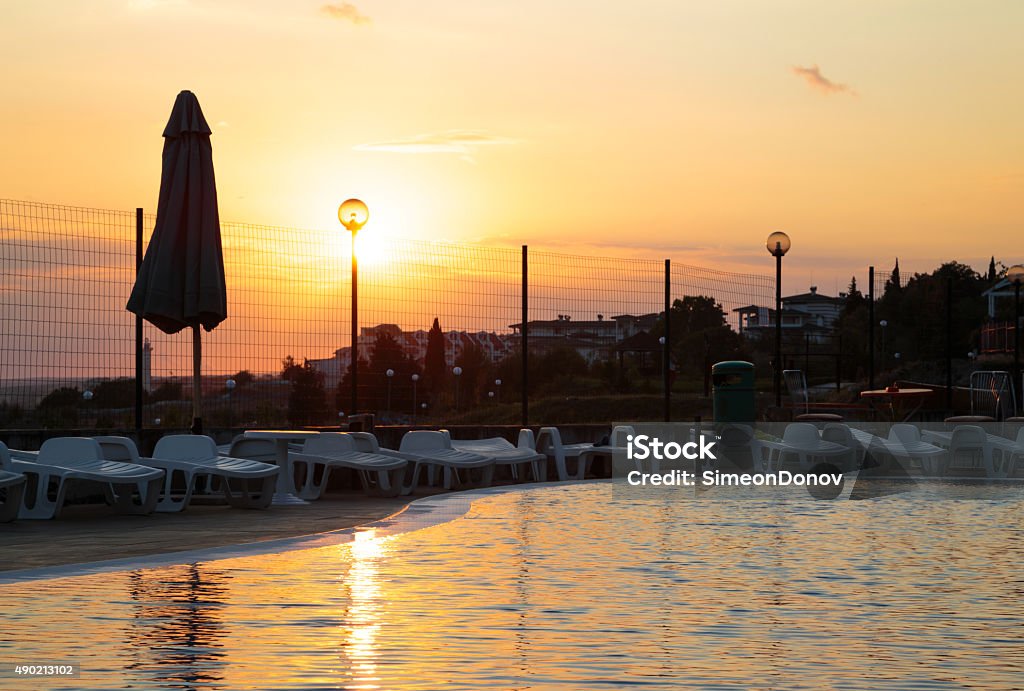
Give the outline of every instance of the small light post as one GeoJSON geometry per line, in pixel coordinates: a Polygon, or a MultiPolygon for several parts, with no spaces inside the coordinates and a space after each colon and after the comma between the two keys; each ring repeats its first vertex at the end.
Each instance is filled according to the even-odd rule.
{"type": "Polygon", "coordinates": [[[1024,391],[1020,391],[1024,386],[1021,376],[1020,357],[1020,338],[1021,324],[1020,303],[1021,287],[1024,282],[1024,265],[1019,264],[1011,267],[1007,270],[1006,278],[1014,285],[1014,309],[1013,313],[1014,341],[1013,389],[1017,398],[1015,405],[1016,410],[1020,410],[1024,405],[1024,391]]]}
{"type": "Polygon", "coordinates": [[[224,390],[227,391],[227,419],[229,424],[233,417],[231,414],[231,392],[234,391],[234,387],[238,386],[238,383],[232,379],[228,379],[224,384],[224,390]]]}
{"type": "Polygon", "coordinates": [[[500,398],[501,400],[500,394],[502,383],[502,379],[499,378],[494,381],[495,386],[496,398],[498,404],[500,404],[500,398]]]}
{"type": "Polygon", "coordinates": [[[390,413],[391,406],[392,380],[395,374],[395,370],[388,368],[385,373],[387,380],[387,398],[386,411],[390,413]]]}
{"type": "Polygon", "coordinates": [[[887,365],[886,336],[886,330],[888,325],[888,321],[884,319],[879,321],[879,325],[881,328],[881,340],[882,362],[883,370],[887,365]]]}
{"type": "Polygon", "coordinates": [[[455,377],[456,407],[456,413],[458,413],[460,408],[460,379],[463,372],[462,368],[458,366],[453,368],[453,373],[455,377]]]}
{"type": "Polygon", "coordinates": [[[781,408],[782,364],[782,295],[781,291],[782,269],[782,258],[791,249],[791,240],[787,234],[779,230],[770,234],[766,241],[766,248],[776,259],[776,306],[775,310],[776,332],[774,373],[775,406],[781,408]]]}
{"type": "Polygon", "coordinates": [[[83,402],[83,409],[87,414],[89,410],[89,405],[94,396],[93,392],[87,388],[82,394],[83,402]]]}
{"type": "Polygon", "coordinates": [[[357,270],[356,237],[358,232],[367,222],[369,215],[367,206],[359,199],[350,198],[343,202],[339,207],[338,213],[339,221],[351,234],[351,394],[351,401],[350,408],[353,415],[358,411],[358,386],[357,382],[358,368],[358,290],[357,270]]]}
{"type": "Polygon", "coordinates": [[[417,410],[417,387],[420,376],[418,373],[413,373],[411,377],[413,393],[412,409],[413,413],[413,420],[415,424],[415,421],[417,410]]]}

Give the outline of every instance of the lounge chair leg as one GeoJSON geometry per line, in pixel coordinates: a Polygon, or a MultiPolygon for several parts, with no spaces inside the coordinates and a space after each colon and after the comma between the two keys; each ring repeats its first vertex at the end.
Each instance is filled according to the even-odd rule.
{"type": "Polygon", "coordinates": [[[0,506],[0,523],[12,521],[17,517],[23,502],[27,485],[27,480],[22,481],[8,486],[5,489],[6,494],[3,502],[0,506]]]}
{"type": "Polygon", "coordinates": [[[415,462],[408,465],[404,472],[407,474],[411,474],[411,478],[407,484],[402,483],[401,490],[401,494],[404,496],[410,495],[414,491],[418,484],[421,469],[421,465],[419,462],[415,462]]]}

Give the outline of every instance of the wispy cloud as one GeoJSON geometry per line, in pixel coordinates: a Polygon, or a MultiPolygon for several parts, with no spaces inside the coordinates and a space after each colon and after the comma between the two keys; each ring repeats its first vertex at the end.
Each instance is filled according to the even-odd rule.
{"type": "Polygon", "coordinates": [[[794,75],[801,78],[813,89],[827,95],[845,93],[856,96],[856,92],[847,85],[833,81],[824,76],[817,65],[813,65],[809,67],[798,66],[794,66],[790,69],[794,75]]]}
{"type": "Polygon", "coordinates": [[[473,162],[473,156],[480,147],[504,146],[517,144],[518,140],[477,130],[450,130],[445,132],[430,133],[404,138],[361,144],[354,147],[355,151],[364,151],[415,154],[456,154],[469,162],[473,162]]]}
{"type": "Polygon", "coordinates": [[[368,24],[372,22],[369,16],[362,14],[356,6],[347,2],[342,3],[331,3],[321,6],[320,11],[331,18],[350,22],[356,25],[368,24]]]}

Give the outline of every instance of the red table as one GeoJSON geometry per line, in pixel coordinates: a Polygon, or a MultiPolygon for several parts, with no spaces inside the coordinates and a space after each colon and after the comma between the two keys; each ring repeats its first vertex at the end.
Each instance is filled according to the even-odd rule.
{"type": "Polygon", "coordinates": [[[902,389],[883,389],[862,391],[860,395],[873,403],[877,402],[886,407],[893,422],[898,421],[899,414],[903,413],[903,406],[913,405],[909,412],[904,415],[900,421],[905,422],[909,421],[922,407],[926,398],[934,393],[933,389],[915,388],[904,388],[902,389]]]}

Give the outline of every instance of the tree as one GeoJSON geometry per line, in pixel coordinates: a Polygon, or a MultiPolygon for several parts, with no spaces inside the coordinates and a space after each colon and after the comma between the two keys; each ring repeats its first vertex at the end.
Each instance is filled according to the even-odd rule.
{"type": "Polygon", "coordinates": [[[377,334],[373,345],[365,379],[367,385],[364,391],[368,401],[372,402],[378,409],[386,409],[388,405],[388,394],[390,388],[390,410],[411,411],[412,386],[411,375],[419,373],[419,367],[394,337],[386,333],[377,334]],[[389,379],[386,373],[391,369],[395,375],[389,379]]]}
{"type": "Polygon", "coordinates": [[[455,365],[462,368],[462,373],[454,384],[461,387],[460,394],[462,402],[473,402],[478,401],[486,382],[490,381],[491,364],[484,350],[477,343],[470,342],[464,347],[455,360],[455,365]]]}
{"type": "Polygon", "coordinates": [[[167,401],[175,401],[183,399],[183,388],[181,383],[165,381],[163,381],[150,396],[150,401],[154,402],[167,401]]]}
{"type": "Polygon", "coordinates": [[[898,258],[896,258],[895,266],[890,276],[885,285],[885,291],[887,294],[891,290],[898,292],[902,287],[899,264],[898,258]]]}
{"type": "Polygon", "coordinates": [[[309,425],[323,422],[327,416],[327,410],[325,394],[323,386],[323,375],[315,369],[309,359],[305,359],[301,366],[293,364],[289,369],[289,379],[291,383],[291,389],[288,406],[288,421],[294,425],[309,425]]]}
{"type": "Polygon", "coordinates": [[[288,381],[292,381],[302,369],[302,365],[299,365],[291,355],[287,355],[282,361],[281,379],[288,381]]]}
{"type": "MultiPolygon", "coordinates": [[[[702,376],[708,362],[746,357],[742,338],[728,326],[723,308],[710,296],[685,296],[674,301],[670,310],[671,328],[671,351],[674,364],[680,374],[691,376],[702,376]]],[[[652,335],[659,337],[665,334],[664,319],[652,329],[652,335]]]]}
{"type": "Polygon", "coordinates": [[[37,405],[37,409],[42,410],[48,409],[69,408],[78,406],[82,399],[82,393],[79,389],[70,387],[61,387],[48,393],[37,405]]]}
{"type": "Polygon", "coordinates": [[[435,317],[431,329],[429,330],[424,365],[426,384],[436,397],[444,387],[446,371],[445,342],[444,334],[439,324],[439,320],[435,317]]]}
{"type": "Polygon", "coordinates": [[[242,370],[233,375],[232,379],[235,381],[237,387],[240,388],[250,385],[256,380],[253,374],[247,370],[242,370]]]}
{"type": "Polygon", "coordinates": [[[128,408],[134,405],[135,397],[135,379],[128,379],[108,380],[100,382],[94,387],[92,404],[93,408],[128,408]]]}

